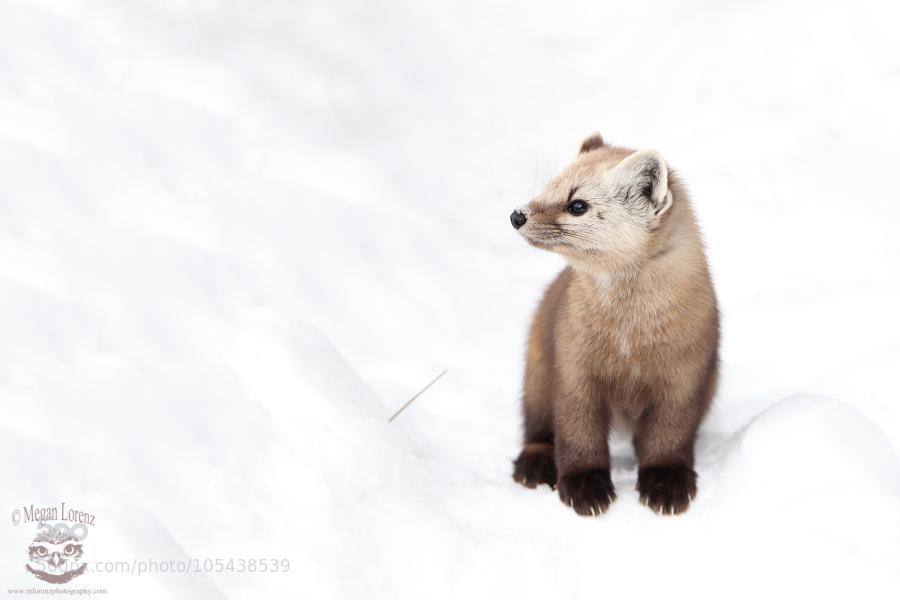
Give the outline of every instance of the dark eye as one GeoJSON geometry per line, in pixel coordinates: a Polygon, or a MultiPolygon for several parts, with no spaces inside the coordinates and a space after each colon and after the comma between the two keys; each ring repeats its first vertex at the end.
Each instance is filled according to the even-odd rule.
{"type": "Polygon", "coordinates": [[[37,549],[37,554],[41,556],[47,555],[48,553],[48,549],[44,546],[38,546],[37,549]]]}
{"type": "Polygon", "coordinates": [[[67,544],[64,548],[64,552],[66,555],[70,555],[74,554],[76,549],[74,545],[72,544],[67,544]]]}
{"type": "Polygon", "coordinates": [[[570,201],[566,207],[567,212],[575,216],[580,216],[586,213],[589,207],[587,203],[583,201],[579,200],[570,201]]]}

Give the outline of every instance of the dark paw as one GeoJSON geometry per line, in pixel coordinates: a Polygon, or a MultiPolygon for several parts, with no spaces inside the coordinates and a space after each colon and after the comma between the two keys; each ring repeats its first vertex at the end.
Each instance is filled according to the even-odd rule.
{"type": "Polygon", "coordinates": [[[566,504],[574,508],[575,512],[580,515],[591,516],[598,515],[606,511],[616,496],[608,469],[594,469],[578,473],[568,474],[560,477],[558,484],[560,499],[566,504]]]}
{"type": "Polygon", "coordinates": [[[547,484],[554,488],[557,480],[557,473],[551,446],[547,444],[538,446],[534,445],[526,446],[515,461],[513,479],[528,488],[534,488],[541,484],[547,484]]]}
{"type": "Polygon", "coordinates": [[[639,468],[637,488],[639,492],[641,502],[656,512],[664,515],[681,513],[685,511],[696,494],[697,490],[696,482],[697,476],[693,469],[682,466],[658,466],[639,468]]]}

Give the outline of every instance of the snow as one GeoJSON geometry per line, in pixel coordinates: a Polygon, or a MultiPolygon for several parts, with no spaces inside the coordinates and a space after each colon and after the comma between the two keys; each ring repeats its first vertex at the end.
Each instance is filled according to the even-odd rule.
{"type": "MultiPolygon", "coordinates": [[[[66,585],[108,589],[110,598],[603,597],[618,593],[708,598],[790,594],[895,598],[900,592],[900,312],[900,201],[895,173],[900,155],[900,76],[895,29],[897,10],[891,3],[575,3],[287,2],[3,2],[0,15],[0,381],[3,510],[66,503],[97,515],[85,546],[88,561],[288,558],[288,573],[87,574],[66,585]],[[543,288],[563,263],[525,245],[508,224],[508,212],[527,201],[595,129],[616,144],[659,150],[688,182],[705,234],[723,314],[722,385],[698,443],[699,496],[685,516],[663,519],[637,503],[635,461],[625,438],[614,439],[614,478],[619,498],[602,518],[579,518],[548,489],[525,490],[510,479],[519,440],[518,408],[525,328],[543,288]],[[390,425],[386,418],[443,369],[449,372],[390,425]]],[[[23,569],[30,526],[7,523],[0,546],[3,589],[39,584],[23,569]]]]}

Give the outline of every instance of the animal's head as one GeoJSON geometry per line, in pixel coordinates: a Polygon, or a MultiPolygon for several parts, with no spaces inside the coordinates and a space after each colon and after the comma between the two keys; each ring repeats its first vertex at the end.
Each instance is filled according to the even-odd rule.
{"type": "Polygon", "coordinates": [[[526,206],[513,212],[510,217],[513,225],[531,245],[562,254],[574,262],[604,268],[620,268],[639,262],[657,251],[656,234],[673,203],[668,167],[664,159],[654,150],[634,151],[605,145],[600,135],[593,135],[585,140],[575,161],[547,185],[545,189],[526,206]]]}

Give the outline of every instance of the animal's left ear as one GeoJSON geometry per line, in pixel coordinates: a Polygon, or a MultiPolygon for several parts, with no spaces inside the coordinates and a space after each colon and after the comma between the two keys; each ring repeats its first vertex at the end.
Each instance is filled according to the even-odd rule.
{"type": "Polygon", "coordinates": [[[594,133],[585,139],[580,147],[579,154],[581,154],[595,150],[604,146],[605,143],[602,137],[599,133],[594,133]]]}
{"type": "Polygon", "coordinates": [[[615,194],[627,203],[637,206],[648,206],[655,215],[659,216],[669,209],[672,203],[672,195],[668,187],[668,170],[667,163],[659,153],[653,150],[641,150],[630,155],[620,162],[614,169],[612,174],[615,185],[615,194]]]}

